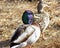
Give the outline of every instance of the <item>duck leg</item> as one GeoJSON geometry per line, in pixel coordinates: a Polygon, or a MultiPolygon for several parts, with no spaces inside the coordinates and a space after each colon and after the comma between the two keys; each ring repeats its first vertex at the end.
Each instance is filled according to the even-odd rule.
{"type": "Polygon", "coordinates": [[[43,30],[42,35],[42,39],[45,40],[47,39],[47,36],[46,38],[43,30]]]}

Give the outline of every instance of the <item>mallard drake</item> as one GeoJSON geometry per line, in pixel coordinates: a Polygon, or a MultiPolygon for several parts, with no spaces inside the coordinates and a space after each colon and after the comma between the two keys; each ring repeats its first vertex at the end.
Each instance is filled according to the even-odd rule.
{"type": "Polygon", "coordinates": [[[22,47],[27,48],[31,48],[31,45],[36,42],[39,38],[41,33],[40,29],[39,24],[34,21],[34,16],[32,11],[28,10],[27,10],[23,13],[22,18],[22,20],[24,24],[18,27],[14,34],[13,35],[10,41],[10,48],[24,48],[22,47]]]}

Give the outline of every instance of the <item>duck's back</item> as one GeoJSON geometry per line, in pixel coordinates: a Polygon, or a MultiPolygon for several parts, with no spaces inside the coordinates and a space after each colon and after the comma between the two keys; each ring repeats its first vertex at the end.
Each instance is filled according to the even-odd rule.
{"type": "Polygon", "coordinates": [[[26,27],[24,25],[20,25],[16,30],[11,39],[10,42],[12,42],[18,38],[24,31],[26,27]]]}

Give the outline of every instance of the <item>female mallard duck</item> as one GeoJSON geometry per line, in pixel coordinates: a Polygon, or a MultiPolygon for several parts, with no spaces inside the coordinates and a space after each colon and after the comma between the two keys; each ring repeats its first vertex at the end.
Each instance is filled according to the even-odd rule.
{"type": "Polygon", "coordinates": [[[50,22],[49,17],[49,13],[44,10],[45,7],[50,7],[46,4],[45,3],[43,0],[39,0],[39,2],[37,6],[37,12],[40,14],[35,14],[35,17],[39,18],[38,19],[38,21],[40,25],[40,27],[42,34],[43,39],[48,39],[44,37],[44,32],[48,25],[49,25],[49,20],[50,22]],[[36,17],[36,15],[37,15],[37,16],[36,17]]]}
{"type": "Polygon", "coordinates": [[[50,21],[49,18],[49,13],[44,11],[44,12],[39,13],[41,14],[35,14],[36,23],[37,22],[39,22],[39,24],[41,31],[43,39],[47,39],[48,38],[44,37],[44,32],[48,26],[50,21]]]}
{"type": "Polygon", "coordinates": [[[18,27],[11,39],[10,44],[10,48],[24,48],[22,47],[27,48],[31,48],[31,45],[37,41],[39,39],[41,31],[40,30],[39,24],[34,21],[34,17],[33,13],[29,10],[28,10],[24,12],[22,18],[22,20],[24,24],[18,27]]]}

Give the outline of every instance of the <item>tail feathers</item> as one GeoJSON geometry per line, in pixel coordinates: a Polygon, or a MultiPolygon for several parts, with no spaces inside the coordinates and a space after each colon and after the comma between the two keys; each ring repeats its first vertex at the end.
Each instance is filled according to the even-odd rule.
{"type": "Polygon", "coordinates": [[[10,46],[10,48],[14,46],[21,44],[19,43],[11,43],[10,46]]]}
{"type": "Polygon", "coordinates": [[[12,43],[10,44],[10,48],[15,48],[20,47],[21,48],[26,46],[28,44],[25,42],[21,43],[12,43]]]}

